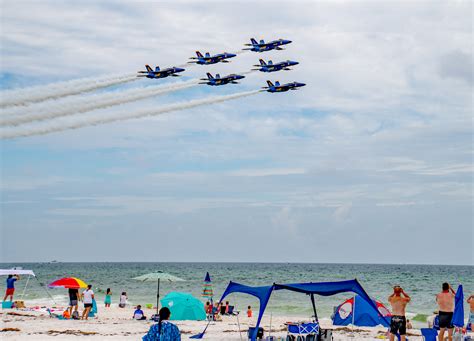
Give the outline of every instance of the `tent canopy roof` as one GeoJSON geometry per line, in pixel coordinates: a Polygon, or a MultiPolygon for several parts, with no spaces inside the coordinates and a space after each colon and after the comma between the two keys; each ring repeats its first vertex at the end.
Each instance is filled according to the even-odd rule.
{"type": "Polygon", "coordinates": [[[30,275],[35,276],[34,272],[32,270],[16,269],[0,269],[0,276],[11,275],[30,275]]]}

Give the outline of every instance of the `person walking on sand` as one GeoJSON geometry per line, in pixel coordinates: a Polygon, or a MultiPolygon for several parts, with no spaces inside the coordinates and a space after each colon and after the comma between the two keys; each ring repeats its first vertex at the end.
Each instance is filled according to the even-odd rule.
{"type": "Polygon", "coordinates": [[[104,302],[105,307],[110,307],[111,305],[111,299],[112,293],[110,288],[107,288],[105,297],[104,302]]]}
{"type": "Polygon", "coordinates": [[[6,280],[6,290],[5,295],[3,301],[6,301],[8,296],[10,296],[10,302],[14,301],[13,300],[14,293],[15,289],[14,285],[16,281],[20,279],[20,276],[18,275],[12,275],[10,274],[6,280]]]}
{"type": "Polygon", "coordinates": [[[94,294],[93,290],[92,289],[92,285],[88,285],[87,289],[82,293],[84,306],[84,310],[81,318],[87,320],[89,315],[89,313],[93,306],[94,294]]]}
{"type": "Polygon", "coordinates": [[[181,341],[181,335],[179,330],[177,326],[169,322],[169,320],[171,313],[168,307],[162,307],[159,312],[159,319],[158,323],[151,326],[148,332],[142,339],[144,341],[181,341]]]}
{"type": "Polygon", "coordinates": [[[447,283],[442,283],[442,291],[436,295],[436,299],[439,309],[439,325],[440,329],[438,337],[439,340],[444,340],[444,334],[446,329],[448,329],[448,340],[452,341],[453,327],[452,320],[454,309],[455,293],[451,286],[447,283]]]}
{"type": "Polygon", "coordinates": [[[391,305],[392,309],[392,315],[390,327],[390,341],[394,341],[396,334],[400,334],[400,341],[406,341],[406,335],[407,323],[405,315],[405,309],[407,305],[411,300],[408,294],[406,294],[402,288],[398,285],[393,288],[393,295],[389,296],[388,301],[391,305]]]}
{"type": "Polygon", "coordinates": [[[467,302],[470,306],[470,312],[469,316],[468,323],[467,323],[471,330],[473,330],[474,324],[474,295],[470,295],[468,299],[467,298],[467,302]]]}
{"type": "Polygon", "coordinates": [[[69,308],[68,308],[70,317],[71,316],[73,316],[73,307],[75,312],[78,311],[78,303],[80,299],[79,291],[78,289],[70,288],[68,289],[69,301],[69,308]]]}

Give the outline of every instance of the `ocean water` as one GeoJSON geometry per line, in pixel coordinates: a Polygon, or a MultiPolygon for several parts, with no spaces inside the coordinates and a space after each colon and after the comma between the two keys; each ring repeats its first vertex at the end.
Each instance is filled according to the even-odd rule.
{"type": "MultiPolygon", "coordinates": [[[[143,304],[156,302],[156,283],[137,282],[131,278],[151,272],[163,271],[182,278],[185,282],[162,283],[160,293],[162,297],[171,291],[189,292],[200,299],[203,286],[203,280],[207,270],[211,275],[215,299],[219,299],[230,280],[249,285],[269,285],[279,283],[333,281],[357,278],[369,295],[381,301],[388,306],[387,299],[394,285],[401,285],[413,299],[406,310],[413,319],[422,321],[436,309],[435,295],[439,292],[443,282],[447,281],[456,289],[458,284],[463,284],[465,298],[474,293],[474,266],[416,265],[337,264],[293,264],[261,263],[50,263],[0,263],[1,268],[21,267],[34,270],[39,280],[30,280],[24,298],[28,305],[53,305],[46,291],[47,290],[58,304],[67,304],[67,290],[59,288],[46,289],[39,284],[47,284],[59,278],[72,276],[80,278],[93,286],[98,302],[103,302],[104,293],[107,288],[112,288],[112,303],[116,305],[121,291],[126,291],[131,304],[143,304]]],[[[279,291],[273,293],[265,314],[286,315],[310,317],[312,313],[312,307],[308,296],[286,291],[279,291]]],[[[334,308],[351,294],[340,294],[330,297],[315,297],[319,317],[330,317],[334,308]]],[[[245,311],[248,305],[252,306],[255,312],[258,308],[258,301],[251,296],[240,294],[233,294],[228,297],[231,305],[235,305],[237,310],[245,311]]],[[[21,294],[26,283],[26,277],[17,283],[17,297],[21,294]]],[[[5,282],[2,278],[0,285],[1,290],[5,290],[5,282]]]]}

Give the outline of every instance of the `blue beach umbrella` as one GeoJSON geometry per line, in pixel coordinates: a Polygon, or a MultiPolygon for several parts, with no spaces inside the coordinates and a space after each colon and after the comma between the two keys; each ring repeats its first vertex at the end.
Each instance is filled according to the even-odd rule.
{"type": "Polygon", "coordinates": [[[462,285],[459,285],[457,291],[455,295],[455,304],[454,313],[452,319],[452,324],[456,327],[460,327],[461,329],[464,325],[464,305],[463,307],[464,301],[463,289],[462,285]]]}

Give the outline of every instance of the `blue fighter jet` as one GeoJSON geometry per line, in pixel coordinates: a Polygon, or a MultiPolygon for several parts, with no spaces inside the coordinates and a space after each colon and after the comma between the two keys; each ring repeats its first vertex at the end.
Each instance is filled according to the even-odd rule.
{"type": "Polygon", "coordinates": [[[183,68],[174,67],[163,69],[160,70],[160,66],[156,66],[155,71],[148,65],[145,65],[147,71],[138,71],[138,73],[137,77],[146,77],[152,79],[165,78],[169,76],[176,77],[180,76],[177,73],[185,71],[185,69],[183,68]]]}
{"type": "Polygon", "coordinates": [[[222,77],[221,78],[219,74],[216,74],[215,78],[209,73],[207,73],[207,80],[206,78],[200,79],[206,82],[201,82],[198,84],[205,84],[213,86],[216,86],[223,85],[231,83],[232,84],[240,84],[236,81],[244,78],[246,77],[242,75],[232,74],[222,77]]]}
{"type": "Polygon", "coordinates": [[[275,40],[267,43],[266,44],[264,40],[260,40],[260,42],[258,42],[253,38],[251,38],[251,44],[245,44],[245,46],[253,46],[250,48],[245,48],[242,50],[248,50],[256,52],[263,52],[273,50],[284,50],[280,46],[284,45],[289,44],[293,41],[289,40],[281,39],[275,40]]]}
{"type": "Polygon", "coordinates": [[[225,53],[218,54],[211,56],[209,52],[206,52],[204,56],[198,51],[196,51],[196,55],[198,56],[189,58],[196,61],[191,61],[187,63],[194,63],[198,64],[203,65],[215,64],[220,62],[224,63],[228,63],[230,62],[226,59],[232,58],[236,56],[236,54],[224,52],[225,53]]]}
{"type": "Polygon", "coordinates": [[[273,72],[283,70],[291,70],[289,67],[300,64],[298,62],[289,60],[281,62],[274,64],[270,59],[267,64],[263,59],[259,59],[260,63],[260,65],[253,65],[260,68],[252,69],[254,70],[258,70],[262,72],[273,72]]]}
{"type": "Polygon", "coordinates": [[[281,85],[279,81],[276,81],[274,85],[271,81],[267,80],[268,87],[264,87],[261,89],[266,89],[265,91],[273,93],[280,92],[285,92],[291,90],[298,90],[299,87],[303,87],[307,84],[296,82],[288,83],[281,85]]]}

